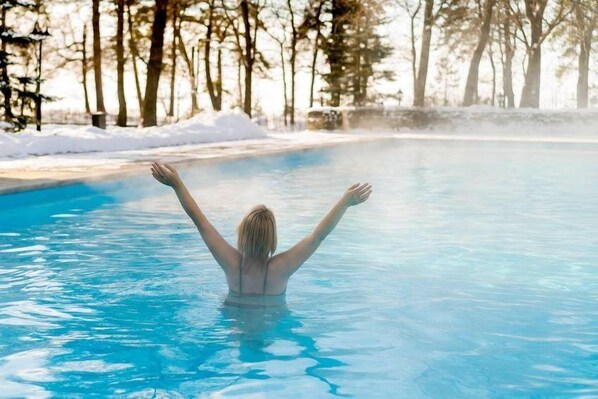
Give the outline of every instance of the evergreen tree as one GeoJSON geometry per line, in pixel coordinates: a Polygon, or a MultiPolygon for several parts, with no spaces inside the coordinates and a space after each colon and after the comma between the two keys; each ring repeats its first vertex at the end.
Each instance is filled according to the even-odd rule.
{"type": "MultiPolygon", "coordinates": [[[[352,97],[351,102],[356,105],[363,105],[369,101],[367,93],[369,80],[375,73],[375,65],[379,63],[391,53],[390,47],[384,44],[382,36],[377,32],[379,26],[385,22],[382,17],[383,7],[380,0],[331,0],[325,10],[330,16],[330,29],[323,41],[323,50],[326,56],[330,71],[324,75],[331,96],[329,105],[338,106],[344,97],[352,97]]],[[[390,78],[390,73],[383,73],[385,78],[390,78]]]]}
{"type": "MultiPolygon", "coordinates": [[[[376,32],[376,28],[384,22],[382,15],[384,10],[380,1],[367,0],[358,2],[359,6],[353,19],[354,37],[352,41],[351,51],[350,55],[351,59],[351,67],[349,71],[351,79],[348,86],[347,94],[353,97],[353,105],[363,105],[372,101],[368,96],[368,85],[375,72],[375,65],[380,63],[383,59],[391,55],[392,50],[390,46],[384,44],[383,39],[380,34],[376,32]]],[[[392,79],[392,74],[387,71],[382,71],[380,76],[388,80],[392,79]]]]}
{"type": "MultiPolygon", "coordinates": [[[[39,13],[41,9],[41,2],[33,3],[22,0],[0,0],[0,93],[3,97],[0,106],[3,112],[3,118],[9,129],[18,130],[25,128],[27,121],[32,118],[26,116],[25,112],[26,108],[33,109],[32,101],[39,110],[39,102],[49,99],[38,92],[42,80],[38,77],[27,76],[27,69],[19,59],[23,57],[17,52],[26,53],[35,51],[34,45],[45,39],[47,32],[42,32],[37,26],[29,33],[16,32],[10,25],[10,17],[16,15],[21,16],[28,13],[39,13]],[[10,72],[12,68],[16,73],[20,73],[23,75],[16,75],[10,72]],[[20,113],[15,112],[16,107],[20,108],[20,113]]],[[[13,18],[12,22],[17,23],[17,18],[13,18]]],[[[34,57],[38,63],[40,57],[34,57]]]]}

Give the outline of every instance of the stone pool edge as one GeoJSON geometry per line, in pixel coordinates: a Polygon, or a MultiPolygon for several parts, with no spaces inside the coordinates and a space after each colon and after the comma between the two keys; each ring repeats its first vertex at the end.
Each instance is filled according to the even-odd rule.
{"type": "MultiPolygon", "coordinates": [[[[3,168],[0,161],[0,196],[64,186],[116,179],[148,172],[149,165],[156,159],[183,167],[201,164],[227,161],[237,159],[297,152],[346,144],[387,140],[391,137],[354,134],[338,134],[322,133],[323,136],[315,137],[317,133],[309,133],[309,137],[317,139],[310,142],[301,141],[308,136],[300,133],[286,134],[270,134],[267,138],[259,139],[209,143],[114,152],[74,154],[62,154],[51,156],[42,156],[30,159],[33,161],[57,159],[59,161],[74,161],[58,167],[36,166],[34,162],[32,166],[3,168]],[[111,162],[117,162],[116,168],[105,169],[111,162]],[[85,165],[86,161],[97,159],[95,165],[85,165]],[[296,141],[293,135],[298,136],[296,141]]],[[[25,162],[29,159],[22,159],[15,162],[25,162]]]]}

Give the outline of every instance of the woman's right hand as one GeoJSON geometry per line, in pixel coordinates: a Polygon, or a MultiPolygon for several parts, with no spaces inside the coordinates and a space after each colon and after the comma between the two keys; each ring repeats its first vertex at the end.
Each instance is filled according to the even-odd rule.
{"type": "Polygon", "coordinates": [[[343,196],[343,199],[348,207],[360,204],[366,201],[369,197],[372,191],[372,186],[368,183],[361,184],[357,183],[347,189],[343,196]]]}
{"type": "Polygon", "coordinates": [[[157,162],[154,162],[151,167],[152,174],[154,178],[163,184],[175,188],[182,182],[175,168],[168,164],[161,164],[157,162]]]}

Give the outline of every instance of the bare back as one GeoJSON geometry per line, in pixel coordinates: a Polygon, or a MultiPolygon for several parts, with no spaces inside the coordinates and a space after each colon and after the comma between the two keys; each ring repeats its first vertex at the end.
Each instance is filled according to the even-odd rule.
{"type": "Polygon", "coordinates": [[[286,273],[283,273],[280,267],[277,267],[276,257],[272,257],[267,262],[262,262],[250,259],[241,259],[237,267],[231,268],[227,274],[226,272],[227,282],[230,290],[241,295],[268,295],[270,296],[281,295],[285,293],[289,277],[286,273]]]}

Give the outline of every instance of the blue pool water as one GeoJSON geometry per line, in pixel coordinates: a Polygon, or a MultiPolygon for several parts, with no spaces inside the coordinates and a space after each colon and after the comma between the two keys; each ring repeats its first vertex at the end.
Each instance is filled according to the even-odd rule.
{"type": "Polygon", "coordinates": [[[375,191],[367,203],[351,210],[319,250],[289,282],[286,308],[263,311],[223,307],[227,287],[222,274],[170,191],[147,176],[0,197],[0,397],[41,397],[238,398],[413,398],[598,397],[598,146],[432,141],[387,141],[378,143],[198,166],[181,173],[206,213],[227,239],[234,241],[234,229],[247,208],[262,202],[274,209],[278,219],[280,249],[285,249],[307,234],[352,181],[373,182],[375,191]]]}

